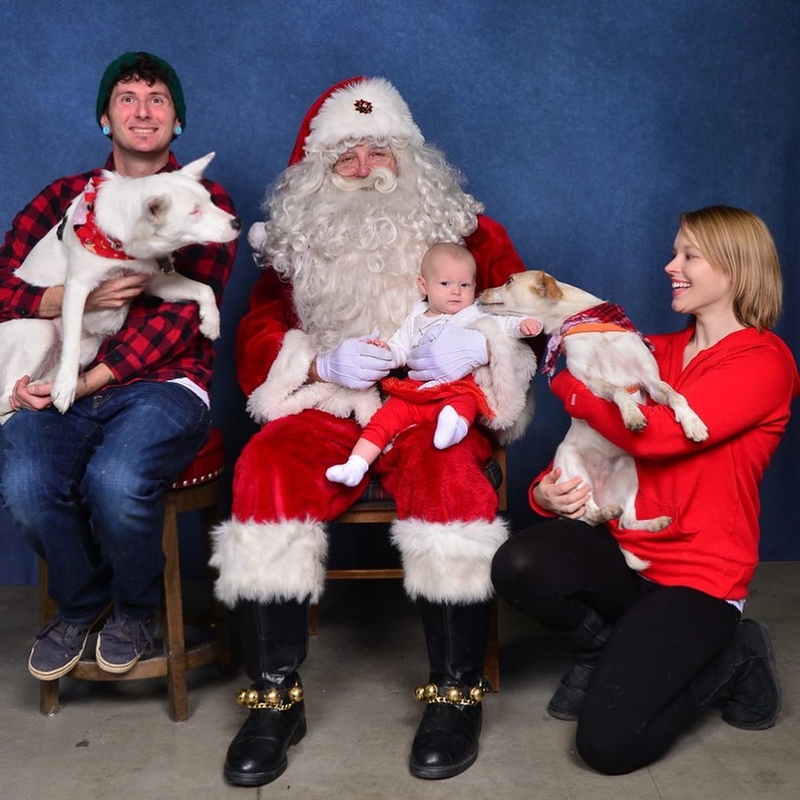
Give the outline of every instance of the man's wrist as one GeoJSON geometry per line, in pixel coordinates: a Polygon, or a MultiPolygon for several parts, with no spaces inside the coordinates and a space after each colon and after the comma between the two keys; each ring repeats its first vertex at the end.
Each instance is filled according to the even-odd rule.
{"type": "Polygon", "coordinates": [[[36,313],[39,318],[53,318],[61,315],[64,290],[63,285],[54,285],[46,288],[41,297],[36,313]]]}

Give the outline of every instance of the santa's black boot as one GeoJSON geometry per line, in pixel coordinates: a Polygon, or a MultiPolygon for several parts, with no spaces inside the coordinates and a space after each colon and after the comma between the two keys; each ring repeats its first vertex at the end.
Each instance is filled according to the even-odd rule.
{"type": "Polygon", "coordinates": [[[561,720],[577,720],[582,709],[589,683],[601,651],[611,632],[612,626],[595,611],[589,607],[586,617],[578,627],[563,636],[574,656],[574,662],[563,675],[559,684],[547,707],[548,714],[561,720]]]}
{"type": "Polygon", "coordinates": [[[423,779],[441,779],[455,776],[469,768],[477,759],[482,722],[482,700],[484,691],[489,688],[483,676],[483,663],[489,628],[490,604],[450,605],[436,604],[423,600],[420,604],[430,664],[429,683],[416,689],[417,699],[428,703],[412,745],[409,767],[412,774],[423,779]]]}
{"type": "Polygon", "coordinates": [[[292,601],[266,604],[243,600],[236,609],[246,670],[253,683],[252,688],[240,690],[236,701],[249,709],[248,717],[228,747],[223,776],[229,784],[243,786],[259,786],[275,780],[287,768],[287,749],[302,739],[307,731],[302,687],[296,670],[306,657],[308,642],[308,603],[292,601]]]}

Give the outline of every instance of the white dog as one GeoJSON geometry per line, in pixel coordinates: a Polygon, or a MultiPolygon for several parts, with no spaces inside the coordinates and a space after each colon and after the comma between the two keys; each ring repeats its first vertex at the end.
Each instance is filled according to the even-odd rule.
{"type": "Polygon", "coordinates": [[[242,221],[214,205],[200,178],[214,156],[213,152],[176,171],[137,178],[124,177],[107,171],[90,183],[70,205],[61,224],[46,233],[14,274],[34,286],[65,285],[60,319],[16,319],[0,324],[0,422],[12,412],[9,398],[15,382],[25,374],[38,382],[53,382],[51,396],[58,411],[65,412],[74,401],[80,369],[93,360],[103,338],[119,330],[124,321],[129,304],[121,308],[85,312],[86,298],[93,289],[116,273],[144,273],[151,276],[145,291],[169,301],[197,301],[203,334],[213,340],[219,336],[220,318],[213,291],[209,286],[173,272],[170,254],[185,245],[232,242],[239,234],[242,221]]]}
{"type": "MultiPolygon", "coordinates": [[[[514,274],[504,286],[486,290],[477,299],[488,312],[538,317],[543,322],[545,333],[551,337],[548,348],[549,363],[557,357],[559,345],[565,354],[569,371],[599,397],[612,401],[619,407],[625,426],[631,430],[642,430],[647,421],[638,404],[644,400],[643,390],[655,401],[669,406],[689,439],[699,442],[707,439],[707,428],[681,395],[659,377],[657,365],[648,346],[620,309],[576,287],[560,282],[541,270],[514,274]]],[[[633,458],[603,437],[582,420],[573,419],[565,438],[556,451],[554,465],[561,468],[561,481],[580,476],[592,489],[582,520],[594,526],[618,517],[621,528],[661,531],[672,521],[668,515],[646,520],[636,519],[635,504],[638,480],[633,458]]],[[[628,565],[641,571],[649,564],[623,550],[628,565]]]]}

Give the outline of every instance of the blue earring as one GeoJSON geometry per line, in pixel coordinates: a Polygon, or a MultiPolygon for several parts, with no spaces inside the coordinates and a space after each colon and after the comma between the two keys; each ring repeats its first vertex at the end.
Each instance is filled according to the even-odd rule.
{"type": "Polygon", "coordinates": [[[103,135],[107,136],[109,135],[111,131],[110,126],[106,125],[103,125],[101,130],[102,130],[103,135]]]}
{"type": "Polygon", "coordinates": [[[180,124],[176,124],[174,128],[174,135],[176,136],[180,136],[183,130],[180,124]]]}

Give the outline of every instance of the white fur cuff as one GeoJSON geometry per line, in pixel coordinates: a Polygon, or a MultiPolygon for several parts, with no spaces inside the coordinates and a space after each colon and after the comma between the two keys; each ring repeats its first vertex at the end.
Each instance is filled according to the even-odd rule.
{"type": "Polygon", "coordinates": [[[500,517],[491,522],[481,521],[442,523],[432,523],[416,519],[396,520],[392,526],[392,540],[401,553],[404,572],[404,584],[406,592],[412,599],[423,598],[436,603],[453,603],[466,604],[486,601],[491,598],[493,591],[490,574],[491,562],[495,552],[509,535],[505,523],[500,517]]]}
{"type": "Polygon", "coordinates": [[[243,522],[232,519],[217,526],[212,532],[213,554],[209,563],[220,572],[214,588],[217,598],[232,609],[240,599],[267,602],[291,600],[317,602],[322,594],[325,578],[325,560],[327,553],[327,539],[324,525],[320,522],[294,520],[267,523],[243,522]]]}
{"type": "Polygon", "coordinates": [[[285,336],[282,346],[266,380],[252,392],[247,401],[247,411],[255,421],[261,424],[312,408],[318,408],[340,418],[347,418],[353,414],[360,425],[364,426],[379,407],[380,400],[376,389],[354,390],[326,382],[307,383],[309,369],[317,354],[308,335],[299,330],[290,330],[285,336]]]}

